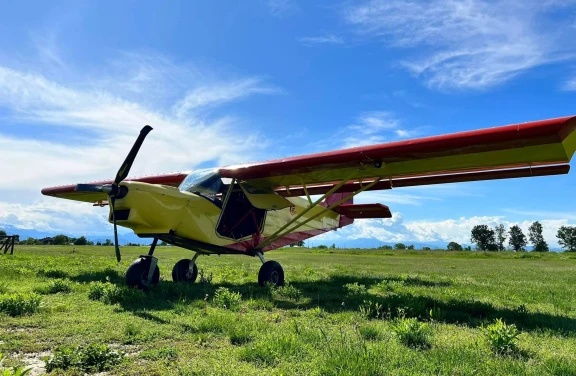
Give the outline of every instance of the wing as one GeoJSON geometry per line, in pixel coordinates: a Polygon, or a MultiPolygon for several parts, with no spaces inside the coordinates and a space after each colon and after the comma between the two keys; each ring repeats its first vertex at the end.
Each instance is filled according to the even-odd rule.
{"type": "MultiPolygon", "coordinates": [[[[42,189],[42,194],[55,197],[79,201],[95,203],[98,202],[104,202],[108,199],[106,193],[92,192],[79,192],[75,191],[76,184],[73,185],[69,185],[52,187],[42,189]]],[[[178,172],[173,173],[133,178],[128,178],[124,181],[135,181],[153,184],[159,184],[177,187],[186,177],[189,173],[178,172]]],[[[104,181],[92,182],[89,184],[95,184],[99,185],[110,184],[114,181],[111,180],[104,181]]]]}
{"type": "Polygon", "coordinates": [[[567,173],[569,169],[569,162],[576,149],[576,116],[546,120],[484,129],[354,148],[243,165],[231,166],[220,169],[222,176],[247,181],[253,185],[271,188],[286,196],[293,196],[292,190],[302,190],[303,185],[311,185],[319,194],[327,191],[322,184],[344,181],[350,181],[340,191],[351,190],[353,185],[360,186],[363,180],[382,180],[371,189],[383,189],[399,186],[417,185],[530,176],[536,176],[567,173]]]}

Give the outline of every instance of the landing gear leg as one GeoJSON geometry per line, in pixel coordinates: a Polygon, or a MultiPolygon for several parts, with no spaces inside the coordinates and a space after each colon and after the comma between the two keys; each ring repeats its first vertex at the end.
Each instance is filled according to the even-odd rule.
{"type": "Polygon", "coordinates": [[[257,254],[263,264],[260,269],[258,277],[258,282],[260,286],[265,286],[266,284],[270,284],[274,286],[284,286],[284,272],[282,267],[279,262],[273,261],[265,261],[263,254],[259,251],[257,254]]]}
{"type": "Polygon", "coordinates": [[[197,266],[195,262],[200,253],[196,253],[191,260],[185,259],[178,261],[174,266],[172,273],[172,277],[174,282],[186,282],[191,283],[195,282],[198,274],[198,270],[197,266]]]}
{"type": "Polygon", "coordinates": [[[160,273],[157,264],[157,259],[153,255],[158,239],[154,238],[147,256],[141,256],[130,265],[126,273],[126,282],[129,287],[135,287],[144,290],[148,289],[152,285],[157,285],[159,281],[159,277],[160,273]]]}

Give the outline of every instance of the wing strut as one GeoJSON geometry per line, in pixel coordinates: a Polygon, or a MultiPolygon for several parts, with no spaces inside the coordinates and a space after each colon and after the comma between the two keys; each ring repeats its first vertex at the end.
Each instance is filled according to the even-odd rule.
{"type": "Polygon", "coordinates": [[[342,181],[328,192],[289,222],[256,247],[258,249],[262,249],[280,238],[313,220],[319,216],[349,200],[358,194],[368,189],[377,183],[378,183],[381,177],[376,178],[375,180],[352,193],[346,197],[315,214],[311,217],[291,228],[285,231],[283,231],[295,222],[301,217],[316,206],[325,198],[341,187],[344,184],[352,177],[353,173],[348,179],[342,181]]]}

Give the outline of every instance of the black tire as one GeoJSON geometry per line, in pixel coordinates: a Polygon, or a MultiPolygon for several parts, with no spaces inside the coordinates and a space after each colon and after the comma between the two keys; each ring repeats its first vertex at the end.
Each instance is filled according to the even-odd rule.
{"type": "Polygon", "coordinates": [[[194,262],[192,274],[189,276],[189,264],[191,260],[187,259],[182,259],[175,264],[172,271],[172,278],[174,282],[181,282],[194,283],[197,277],[198,273],[198,269],[196,264],[194,262]]]}
{"type": "MultiPolygon", "coordinates": [[[[146,285],[146,283],[151,263],[151,259],[142,257],[135,260],[129,267],[126,273],[126,282],[129,287],[135,287],[142,290],[146,290],[149,286],[146,285]]],[[[152,278],[150,285],[157,285],[159,281],[160,272],[158,266],[156,265],[152,278]]]]}
{"type": "Polygon", "coordinates": [[[284,286],[284,272],[282,266],[278,262],[274,261],[267,261],[261,266],[258,277],[258,281],[259,285],[263,287],[268,283],[274,286],[284,286]]]}

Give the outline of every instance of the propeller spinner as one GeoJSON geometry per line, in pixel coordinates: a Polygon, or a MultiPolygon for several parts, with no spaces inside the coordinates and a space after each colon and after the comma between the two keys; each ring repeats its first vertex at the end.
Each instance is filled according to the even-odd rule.
{"type": "Polygon", "coordinates": [[[117,173],[114,182],[111,184],[104,185],[86,184],[77,184],[74,191],[91,192],[102,192],[107,194],[111,208],[114,231],[114,240],[116,257],[118,262],[122,261],[118,242],[117,225],[115,215],[115,201],[119,194],[123,194],[119,185],[128,175],[134,161],[147,135],[153,128],[147,124],[146,126],[142,128],[139,135],[123,163],[117,173]]]}

